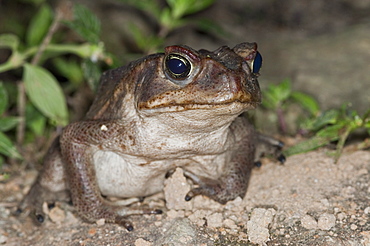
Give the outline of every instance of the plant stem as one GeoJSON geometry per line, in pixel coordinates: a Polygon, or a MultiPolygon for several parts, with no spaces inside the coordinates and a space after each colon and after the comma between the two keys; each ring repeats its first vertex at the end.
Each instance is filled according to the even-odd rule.
{"type": "Polygon", "coordinates": [[[17,137],[16,135],[17,144],[22,154],[22,149],[21,147],[23,143],[24,139],[25,131],[25,108],[26,100],[25,91],[25,87],[23,81],[19,81],[18,84],[18,90],[17,107],[19,118],[19,123],[17,126],[17,137]]]}
{"type": "MultiPolygon", "coordinates": [[[[17,106],[18,114],[20,117],[20,121],[17,128],[17,133],[16,140],[17,138],[17,143],[19,147],[23,145],[25,133],[25,119],[26,93],[24,83],[22,80],[18,85],[18,104],[17,106]]],[[[39,62],[44,51],[51,41],[52,37],[59,27],[62,19],[63,15],[61,8],[57,8],[55,17],[47,33],[37,51],[37,52],[31,61],[31,65],[37,65],[39,62]]]]}
{"type": "Polygon", "coordinates": [[[283,111],[281,107],[279,106],[276,111],[277,111],[278,120],[279,126],[281,133],[284,133],[285,134],[287,130],[287,125],[285,120],[283,111]]]}
{"type": "Polygon", "coordinates": [[[41,56],[50,42],[52,38],[52,37],[59,27],[63,16],[60,10],[58,9],[57,9],[55,18],[54,19],[49,29],[47,34],[44,38],[36,54],[33,58],[31,62],[32,65],[37,65],[37,64],[40,60],[41,56]]]}
{"type": "Polygon", "coordinates": [[[336,147],[335,160],[334,162],[337,163],[340,157],[345,143],[350,133],[354,130],[351,126],[347,126],[344,132],[340,136],[339,140],[336,147]]]}

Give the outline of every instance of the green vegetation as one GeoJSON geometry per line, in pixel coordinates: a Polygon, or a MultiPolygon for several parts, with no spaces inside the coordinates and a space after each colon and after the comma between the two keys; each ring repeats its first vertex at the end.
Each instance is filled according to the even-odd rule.
{"type": "MultiPolygon", "coordinates": [[[[276,112],[278,119],[279,128],[284,129],[285,122],[284,115],[284,108],[294,103],[298,105],[308,113],[308,116],[301,120],[300,128],[303,132],[310,133],[310,138],[287,149],[284,152],[287,156],[305,152],[319,148],[333,142],[336,142],[336,151],[334,155],[335,160],[337,161],[350,134],[360,130],[365,131],[370,135],[370,108],[365,114],[361,116],[355,111],[350,109],[345,105],[338,109],[331,109],[327,111],[321,112],[318,104],[316,100],[308,95],[300,92],[292,91],[290,80],[286,80],[277,85],[270,85],[267,90],[263,91],[264,101],[262,106],[276,112]]],[[[357,146],[360,150],[370,147],[370,141],[367,139],[357,146]]]]}
{"type": "Polygon", "coordinates": [[[133,6],[150,16],[154,19],[159,27],[158,31],[149,34],[141,29],[133,23],[129,23],[131,33],[134,40],[139,49],[145,54],[149,54],[163,49],[163,44],[169,33],[176,29],[186,25],[193,24],[204,31],[208,33],[213,30],[221,31],[221,29],[211,22],[203,19],[200,20],[187,18],[188,15],[196,13],[203,10],[213,4],[215,0],[166,0],[167,6],[161,8],[157,1],[149,0],[143,0],[139,1],[135,0],[119,0],[133,6]]]}
{"type": "Polygon", "coordinates": [[[80,5],[75,5],[72,10],[68,5],[60,5],[54,13],[45,1],[36,1],[39,5],[37,13],[31,19],[27,29],[16,34],[8,33],[0,35],[0,49],[10,51],[8,59],[0,65],[0,73],[7,72],[17,77],[17,85],[12,81],[0,81],[0,154],[12,158],[20,159],[24,150],[25,136],[31,142],[55,126],[65,126],[69,121],[65,92],[66,90],[73,91],[86,80],[92,82],[91,87],[95,87],[100,76],[100,69],[99,60],[110,64],[112,60],[104,50],[104,46],[99,40],[100,22],[89,10],[80,5]],[[66,39],[60,31],[61,26],[67,26],[81,36],[82,42],[67,43],[66,39]],[[69,82],[62,86],[55,76],[66,78],[69,82]],[[44,66],[48,63],[49,69],[44,66]],[[50,71],[50,66],[54,71],[50,71]]]}

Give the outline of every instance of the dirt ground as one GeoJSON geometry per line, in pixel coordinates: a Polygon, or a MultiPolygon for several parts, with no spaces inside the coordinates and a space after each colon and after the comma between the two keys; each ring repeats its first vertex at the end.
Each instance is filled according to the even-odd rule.
{"type": "Polygon", "coordinates": [[[0,182],[0,244],[9,245],[135,245],[139,246],[154,245],[327,245],[370,245],[370,189],[369,185],[370,173],[370,152],[347,149],[336,165],[330,154],[333,150],[321,149],[321,150],[289,157],[284,165],[267,160],[263,161],[262,167],[253,170],[250,186],[244,199],[236,199],[223,206],[207,198],[199,197],[188,203],[182,200],[190,186],[183,176],[180,169],[166,182],[165,195],[161,194],[145,199],[143,205],[163,208],[165,212],[161,215],[130,216],[135,228],[131,233],[117,225],[105,224],[103,220],[93,224],[83,223],[75,214],[71,205],[58,203],[49,212],[50,218],[40,226],[34,225],[30,217],[25,215],[17,216],[13,215],[18,202],[28,189],[37,172],[29,171],[14,175],[9,180],[0,182]],[[167,208],[163,200],[167,200],[167,208]]]}

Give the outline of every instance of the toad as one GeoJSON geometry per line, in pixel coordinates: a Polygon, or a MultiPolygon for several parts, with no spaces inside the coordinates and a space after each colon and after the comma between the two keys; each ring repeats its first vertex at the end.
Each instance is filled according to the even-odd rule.
{"type": "Polygon", "coordinates": [[[241,113],[254,108],[261,102],[261,94],[257,79],[262,62],[262,58],[255,43],[241,43],[232,48],[224,46],[212,52],[205,50],[198,51],[186,46],[170,46],[165,48],[165,52],[147,56],[122,67],[108,71],[103,74],[95,99],[84,120],[69,124],[54,142],[44,160],[43,168],[27,196],[23,199],[20,208],[31,208],[38,221],[43,222],[45,215],[42,210],[42,204],[70,197],[80,217],[91,223],[103,218],[107,222],[120,224],[130,230],[134,229],[127,216],[137,214],[154,214],[162,212],[157,209],[125,206],[107,200],[106,197],[130,198],[135,197],[144,197],[160,192],[167,174],[179,167],[183,169],[186,177],[192,180],[195,185],[183,200],[188,200],[198,195],[203,195],[223,204],[239,196],[243,198],[246,192],[250,175],[255,162],[264,151],[269,150],[283,162],[284,158],[280,153],[282,142],[258,134],[241,113]]]}

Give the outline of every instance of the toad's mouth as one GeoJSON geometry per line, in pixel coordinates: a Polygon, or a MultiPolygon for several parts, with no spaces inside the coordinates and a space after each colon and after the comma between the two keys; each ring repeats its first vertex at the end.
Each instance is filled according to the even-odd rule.
{"type": "Polygon", "coordinates": [[[179,112],[191,110],[213,110],[225,113],[238,114],[251,109],[255,109],[260,103],[260,101],[254,102],[243,102],[236,100],[232,101],[226,101],[218,103],[173,103],[161,104],[151,105],[153,104],[140,103],[137,108],[142,111],[151,112],[179,112]]]}
{"type": "Polygon", "coordinates": [[[234,107],[241,108],[246,110],[256,108],[261,102],[261,95],[259,90],[249,92],[245,90],[238,90],[234,91],[225,91],[213,94],[209,94],[205,93],[198,95],[195,93],[187,93],[183,91],[170,91],[162,94],[146,101],[138,101],[137,108],[140,110],[152,110],[169,112],[170,111],[181,111],[199,109],[209,109],[222,108],[226,110],[234,107]]]}

